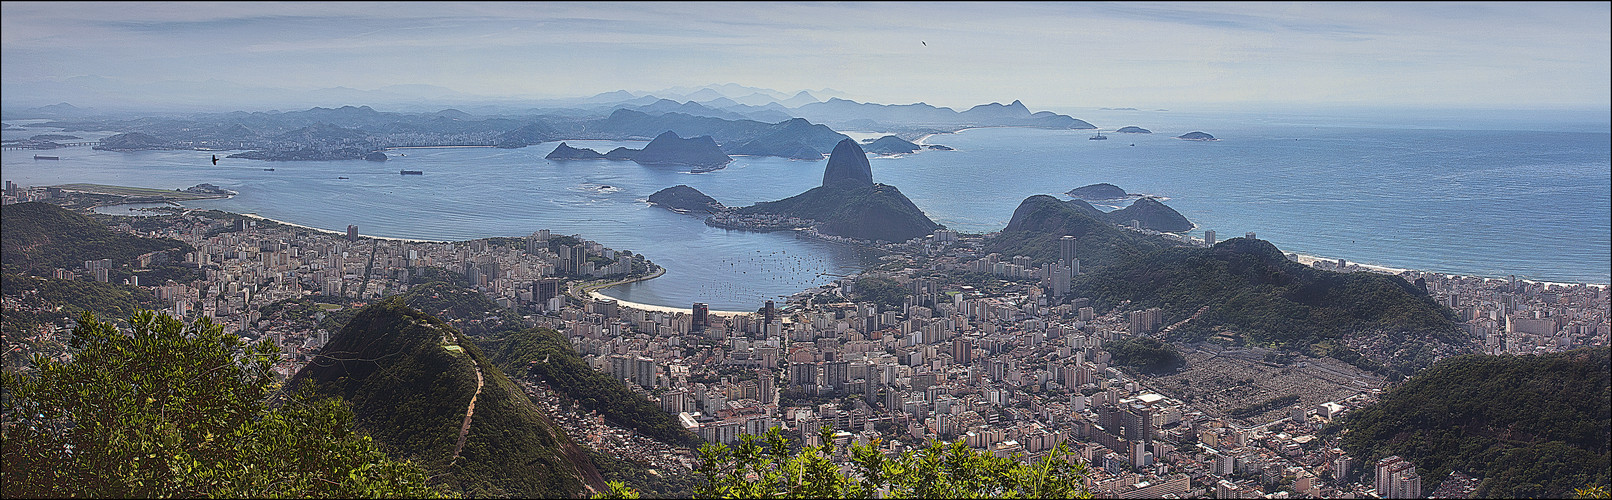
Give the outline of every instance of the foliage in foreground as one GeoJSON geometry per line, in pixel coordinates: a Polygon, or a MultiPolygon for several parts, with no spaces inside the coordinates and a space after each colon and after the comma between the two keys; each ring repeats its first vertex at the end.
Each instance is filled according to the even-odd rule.
{"type": "Polygon", "coordinates": [[[699,450],[701,465],[694,471],[704,482],[695,489],[695,498],[1090,498],[1086,485],[1086,465],[1071,456],[1066,444],[1061,444],[1042,460],[1028,464],[1015,457],[997,457],[986,451],[969,448],[960,440],[954,443],[933,442],[925,449],[907,451],[893,457],[881,453],[878,442],[850,445],[838,451],[849,455],[851,466],[847,475],[829,459],[837,452],[831,428],[822,428],[821,445],[804,447],[792,456],[790,443],[775,426],[762,436],[742,435],[739,445],[707,444],[699,450]]]}
{"type": "Polygon", "coordinates": [[[128,319],[133,333],[122,333],[113,325],[85,314],[72,334],[73,359],[65,362],[35,356],[32,375],[4,372],[3,465],[0,475],[4,497],[435,497],[441,494],[427,486],[425,473],[413,463],[390,460],[368,437],[352,433],[352,412],[337,399],[316,400],[301,393],[275,409],[266,404],[274,384],[270,370],[277,349],[271,344],[248,344],[205,318],[192,323],[142,310],[128,319]]]}

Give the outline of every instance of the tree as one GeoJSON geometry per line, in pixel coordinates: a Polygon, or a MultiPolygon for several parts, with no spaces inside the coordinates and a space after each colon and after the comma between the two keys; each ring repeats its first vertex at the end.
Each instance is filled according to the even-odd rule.
{"type": "Polygon", "coordinates": [[[762,436],[741,435],[739,445],[709,444],[700,447],[701,465],[694,471],[705,482],[695,489],[695,498],[1090,498],[1089,491],[1085,488],[1086,464],[1072,459],[1066,444],[1061,444],[1039,462],[1025,463],[1016,456],[999,458],[988,452],[969,448],[961,440],[951,443],[933,442],[926,448],[889,457],[879,450],[878,440],[865,444],[850,444],[845,450],[851,465],[850,474],[843,474],[831,458],[836,455],[832,429],[823,427],[820,446],[804,446],[797,455],[790,456],[790,443],[775,426],[762,436]]]}
{"type": "Polygon", "coordinates": [[[250,344],[205,318],[188,325],[172,317],[142,310],[130,317],[128,334],[86,312],[73,332],[71,360],[62,361],[34,356],[32,375],[4,372],[3,452],[4,466],[0,479],[5,497],[339,497],[442,496],[427,486],[425,472],[415,464],[390,460],[368,437],[352,433],[352,412],[338,399],[317,400],[305,393],[292,394],[276,407],[268,402],[275,389],[271,369],[277,349],[272,343],[250,344]]]}

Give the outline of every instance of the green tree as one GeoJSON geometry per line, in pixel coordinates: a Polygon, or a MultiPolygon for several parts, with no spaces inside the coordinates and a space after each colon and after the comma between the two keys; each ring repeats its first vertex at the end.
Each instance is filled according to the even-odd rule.
{"type": "Polygon", "coordinates": [[[270,343],[249,344],[205,318],[188,325],[173,317],[140,310],[129,319],[130,333],[84,313],[71,339],[72,357],[67,362],[34,356],[32,374],[3,373],[3,468],[0,479],[5,497],[436,497],[441,493],[428,487],[424,471],[411,462],[391,461],[368,437],[352,433],[352,413],[341,401],[294,394],[276,407],[268,401],[274,390],[271,368],[277,349],[270,343]]]}
{"type": "Polygon", "coordinates": [[[700,447],[701,465],[694,471],[704,482],[695,489],[695,498],[1090,498],[1085,486],[1086,464],[1072,459],[1066,444],[1061,444],[1039,462],[1026,463],[1017,456],[1001,457],[968,447],[960,440],[953,443],[933,442],[926,448],[888,457],[878,449],[879,443],[851,444],[844,449],[851,464],[850,474],[843,474],[831,459],[836,453],[832,430],[826,427],[821,430],[821,445],[804,447],[792,456],[790,441],[775,427],[762,436],[742,435],[739,445],[709,444],[700,447]]]}

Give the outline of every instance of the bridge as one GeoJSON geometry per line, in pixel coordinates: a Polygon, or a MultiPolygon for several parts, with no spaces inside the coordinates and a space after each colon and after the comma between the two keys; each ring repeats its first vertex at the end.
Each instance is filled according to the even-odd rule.
{"type": "Polygon", "coordinates": [[[20,143],[0,145],[0,150],[22,150],[26,149],[41,150],[45,150],[56,149],[60,147],[67,147],[96,146],[102,144],[102,141],[82,141],[78,142],[55,142],[53,146],[48,146],[35,143],[20,143]]]}

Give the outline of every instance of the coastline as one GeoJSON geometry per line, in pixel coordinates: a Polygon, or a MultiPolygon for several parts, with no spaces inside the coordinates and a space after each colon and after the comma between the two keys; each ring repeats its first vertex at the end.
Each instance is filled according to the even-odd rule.
{"type": "MultiPolygon", "coordinates": [[[[345,236],[346,232],[318,228],[309,226],[282,221],[261,216],[254,213],[238,213],[242,216],[272,222],[279,224],[330,234],[345,236]]],[[[400,238],[394,238],[364,235],[360,234],[360,238],[365,238],[378,240],[395,241],[414,243],[450,243],[453,241],[441,240],[431,240],[400,238]]]]}
{"type": "MultiPolygon", "coordinates": [[[[1370,271],[1396,275],[1406,272],[1419,272],[1419,273],[1491,280],[1504,280],[1508,278],[1422,270],[1392,267],[1351,261],[1344,259],[1349,265],[1358,266],[1370,271]]],[[[1518,282],[1538,284],[1548,286],[1555,285],[1567,287],[1580,286],[1603,288],[1612,287],[1612,284],[1604,283],[1574,282],[1565,282],[1518,278],[1518,282]]],[[[1336,262],[1339,258],[1331,258],[1291,252],[1285,252],[1294,256],[1294,261],[1307,266],[1313,266],[1314,262],[1323,261],[1336,262]]]]}

